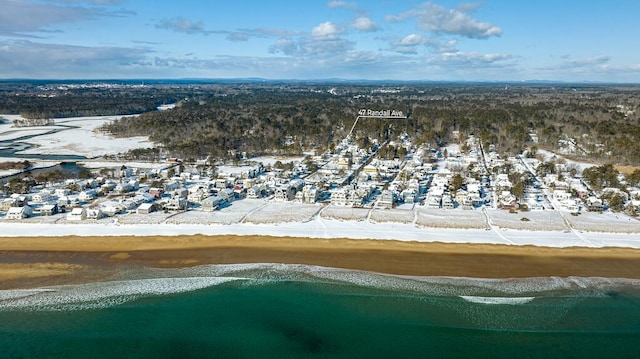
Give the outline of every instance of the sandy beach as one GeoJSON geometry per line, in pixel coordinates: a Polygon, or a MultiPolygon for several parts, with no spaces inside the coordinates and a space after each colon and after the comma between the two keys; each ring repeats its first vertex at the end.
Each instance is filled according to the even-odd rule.
{"type": "Polygon", "coordinates": [[[68,283],[79,283],[113,278],[124,270],[143,267],[158,268],[186,267],[205,264],[270,263],[305,264],[405,275],[494,278],[541,277],[553,276],[564,277],[573,276],[592,277],[629,278],[640,279],[640,249],[612,247],[597,248],[575,247],[560,248],[485,244],[365,240],[359,239],[319,239],[260,236],[221,236],[184,235],[180,236],[104,236],[98,237],[76,236],[52,237],[0,237],[0,289],[29,288],[68,283]]]}

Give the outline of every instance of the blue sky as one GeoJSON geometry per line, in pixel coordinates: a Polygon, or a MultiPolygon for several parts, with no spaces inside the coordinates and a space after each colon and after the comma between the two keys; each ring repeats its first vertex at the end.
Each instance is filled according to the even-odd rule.
{"type": "Polygon", "coordinates": [[[177,0],[0,0],[0,78],[186,78],[190,77],[211,78],[258,77],[272,79],[320,79],[329,78],[362,79],[500,81],[543,80],[578,81],[640,82],[640,49],[638,45],[640,2],[633,0],[486,0],[481,2],[388,0],[349,1],[345,0],[177,0]]]}

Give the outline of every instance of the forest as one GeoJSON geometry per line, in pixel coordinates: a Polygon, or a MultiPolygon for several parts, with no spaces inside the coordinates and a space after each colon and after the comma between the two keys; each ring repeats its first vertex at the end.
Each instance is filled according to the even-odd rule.
{"type": "Polygon", "coordinates": [[[581,84],[409,83],[363,83],[227,81],[221,82],[122,84],[118,83],[73,85],[32,83],[5,83],[0,88],[0,113],[19,113],[28,118],[100,115],[119,115],[142,113],[139,117],[123,117],[101,129],[120,137],[144,135],[159,145],[155,148],[135,150],[126,155],[131,158],[157,159],[161,156],[196,160],[205,158],[227,160],[266,154],[298,154],[311,150],[322,152],[333,147],[346,137],[360,109],[397,110],[409,115],[407,119],[360,119],[351,137],[363,148],[406,133],[414,143],[436,147],[474,134],[486,146],[492,145],[500,154],[513,155],[532,147],[561,152],[566,156],[603,164],[640,165],[640,86],[626,85],[581,84]],[[173,110],[155,111],[157,105],[176,102],[173,110]]]}
{"type": "Polygon", "coordinates": [[[168,103],[173,103],[190,96],[196,96],[204,92],[196,85],[188,85],[162,84],[154,83],[145,85],[139,82],[126,82],[105,83],[101,82],[89,83],[82,82],[76,83],[63,82],[59,83],[24,82],[0,81],[0,114],[19,114],[28,119],[42,119],[87,116],[114,115],[125,115],[136,114],[156,110],[157,106],[168,103]]]}
{"type": "Polygon", "coordinates": [[[597,162],[635,165],[640,164],[640,120],[638,113],[640,87],[624,86],[566,86],[530,85],[512,86],[447,84],[387,86],[341,84],[340,92],[330,85],[302,85],[295,86],[271,85],[219,88],[213,93],[183,101],[175,110],[148,112],[136,118],[122,118],[103,129],[117,136],[147,135],[173,156],[189,159],[215,158],[226,159],[242,155],[251,156],[271,153],[298,154],[305,150],[329,150],[347,135],[360,109],[397,110],[410,114],[407,119],[361,119],[351,135],[361,147],[369,147],[375,143],[407,133],[414,143],[437,147],[454,140],[453,131],[463,139],[471,135],[479,137],[485,146],[493,145],[500,154],[515,155],[530,147],[560,151],[571,157],[597,162]]]}

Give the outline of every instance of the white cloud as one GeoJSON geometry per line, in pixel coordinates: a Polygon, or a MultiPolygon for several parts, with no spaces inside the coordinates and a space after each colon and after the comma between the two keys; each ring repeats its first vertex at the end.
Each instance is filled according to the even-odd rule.
{"type": "Polygon", "coordinates": [[[414,9],[399,15],[387,15],[386,20],[390,22],[399,22],[411,18],[416,18],[419,27],[425,30],[440,34],[454,35],[477,39],[485,39],[494,36],[500,36],[502,33],[502,29],[495,25],[484,22],[480,22],[468,15],[471,10],[475,10],[478,6],[474,5],[461,6],[455,9],[448,9],[440,5],[429,2],[427,2],[414,9]]]}
{"type": "Polygon", "coordinates": [[[560,57],[563,61],[560,63],[549,66],[539,68],[540,70],[549,71],[573,71],[580,72],[587,71],[608,70],[608,64],[611,58],[608,56],[603,55],[589,58],[581,59],[573,59],[568,55],[560,57]]]}
{"type": "Polygon", "coordinates": [[[0,73],[7,77],[48,78],[63,77],[79,77],[90,78],[119,76],[144,62],[151,50],[145,47],[95,47],[54,44],[47,44],[29,41],[7,41],[0,43],[0,73]]]}
{"type": "Polygon", "coordinates": [[[281,38],[276,41],[276,43],[272,45],[269,49],[269,53],[282,53],[291,56],[296,54],[298,50],[298,46],[294,40],[290,38],[281,38]]]}
{"type": "Polygon", "coordinates": [[[415,34],[411,34],[400,40],[398,44],[404,46],[414,46],[418,45],[423,44],[427,41],[426,40],[423,36],[415,34]]]}
{"type": "Polygon", "coordinates": [[[170,19],[164,19],[158,22],[155,26],[160,29],[170,30],[171,31],[189,34],[194,34],[199,33],[204,34],[208,33],[204,28],[204,24],[200,21],[195,22],[191,20],[187,19],[183,17],[175,17],[170,19]]]}
{"type": "Polygon", "coordinates": [[[603,55],[599,56],[585,59],[571,60],[567,61],[565,65],[572,68],[581,67],[588,67],[592,66],[605,65],[612,59],[608,56],[603,55]]]}
{"type": "Polygon", "coordinates": [[[379,27],[376,25],[377,24],[367,17],[359,17],[353,21],[352,26],[354,28],[361,31],[365,31],[370,32],[379,30],[379,27]]]}
{"type": "Polygon", "coordinates": [[[279,28],[242,28],[237,31],[243,33],[249,36],[266,37],[281,37],[301,35],[299,31],[290,30],[279,28]]]}
{"type": "Polygon", "coordinates": [[[311,34],[314,38],[321,39],[334,39],[338,37],[342,32],[338,27],[338,26],[331,22],[327,21],[320,24],[312,29],[311,34]]]}
{"type": "Polygon", "coordinates": [[[62,24],[91,20],[101,17],[132,15],[130,12],[120,11],[113,11],[87,6],[72,6],[56,4],[38,3],[31,1],[9,0],[3,0],[1,4],[0,17],[0,36],[25,37],[39,37],[38,33],[56,32],[56,29],[51,27],[62,24]]]}
{"type": "Polygon", "coordinates": [[[411,34],[399,40],[392,42],[390,46],[389,50],[399,53],[404,54],[417,54],[417,47],[424,44],[428,42],[426,38],[421,35],[415,34],[411,34]]]}
{"type": "Polygon", "coordinates": [[[512,55],[507,54],[497,53],[480,54],[482,53],[470,52],[455,51],[451,52],[444,52],[434,55],[428,56],[426,61],[430,64],[446,67],[459,68],[463,68],[479,70],[483,68],[496,67],[502,68],[516,66],[512,55]]]}
{"type": "Polygon", "coordinates": [[[331,8],[337,8],[352,9],[356,9],[357,7],[356,3],[343,1],[339,0],[332,0],[327,3],[327,6],[331,8]]]}
{"type": "Polygon", "coordinates": [[[227,40],[235,42],[245,42],[249,40],[249,35],[242,33],[234,32],[227,34],[227,40]]]}
{"type": "Polygon", "coordinates": [[[345,63],[356,63],[360,64],[367,63],[374,63],[379,61],[379,56],[377,53],[369,51],[349,51],[345,57],[345,63]]]}

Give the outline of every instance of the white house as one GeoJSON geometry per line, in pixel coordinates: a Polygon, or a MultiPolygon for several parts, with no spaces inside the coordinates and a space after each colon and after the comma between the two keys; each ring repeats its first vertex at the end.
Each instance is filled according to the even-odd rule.
{"type": "Polygon", "coordinates": [[[22,219],[30,217],[32,214],[32,208],[27,205],[23,205],[25,206],[15,207],[10,207],[5,217],[7,219],[22,219]]]}
{"type": "Polygon", "coordinates": [[[216,210],[219,206],[224,201],[221,197],[217,196],[210,196],[212,197],[205,198],[201,203],[203,211],[212,211],[216,210]]]}
{"type": "Polygon", "coordinates": [[[51,196],[50,195],[48,192],[40,192],[32,195],[32,201],[35,203],[44,203],[49,201],[51,196]]]}
{"type": "Polygon", "coordinates": [[[81,191],[78,195],[79,200],[84,202],[91,201],[97,198],[97,193],[95,189],[87,189],[89,190],[85,190],[81,191]]]}
{"type": "Polygon", "coordinates": [[[148,214],[155,211],[155,204],[153,203],[142,203],[137,209],[137,213],[140,214],[148,214]]]}
{"type": "Polygon", "coordinates": [[[41,207],[40,210],[41,215],[46,216],[50,216],[58,213],[58,208],[57,204],[46,204],[41,207]]]}
{"type": "Polygon", "coordinates": [[[69,221],[77,221],[86,220],[87,216],[87,212],[85,208],[80,207],[76,207],[72,209],[72,211],[67,214],[66,219],[69,221]]]}

